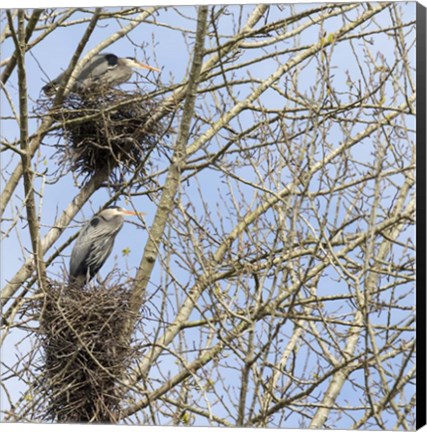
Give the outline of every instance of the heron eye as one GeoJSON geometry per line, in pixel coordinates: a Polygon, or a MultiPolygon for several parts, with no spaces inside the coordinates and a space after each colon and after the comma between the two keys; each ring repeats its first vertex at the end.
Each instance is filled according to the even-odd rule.
{"type": "Polygon", "coordinates": [[[98,217],[93,218],[90,222],[90,224],[92,227],[96,227],[99,223],[100,221],[98,217]]]}
{"type": "Polygon", "coordinates": [[[118,62],[118,57],[116,55],[112,54],[106,54],[105,57],[107,61],[109,66],[116,66],[118,62]]]}

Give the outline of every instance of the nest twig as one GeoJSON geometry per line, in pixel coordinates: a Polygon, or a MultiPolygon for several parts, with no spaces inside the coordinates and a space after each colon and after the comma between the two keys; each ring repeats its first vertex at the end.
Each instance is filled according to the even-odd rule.
{"type": "Polygon", "coordinates": [[[131,293],[122,286],[109,287],[101,285],[79,289],[50,284],[43,301],[39,303],[40,321],[40,331],[44,356],[43,367],[45,376],[43,387],[48,396],[48,417],[59,422],[91,422],[116,423],[120,415],[120,401],[123,396],[118,382],[134,357],[128,340],[123,340],[123,327],[130,317],[129,304],[131,293]]]}

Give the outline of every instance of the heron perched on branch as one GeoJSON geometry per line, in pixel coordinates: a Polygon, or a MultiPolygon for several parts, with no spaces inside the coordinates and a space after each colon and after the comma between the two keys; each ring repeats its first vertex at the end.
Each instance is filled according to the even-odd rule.
{"type": "MultiPolygon", "coordinates": [[[[133,73],[133,68],[145,69],[158,72],[161,70],[140,62],[133,58],[129,57],[122,58],[110,53],[97,54],[85,65],[77,76],[72,91],[77,92],[90,88],[95,88],[98,86],[104,88],[109,88],[127,82],[133,73]]],[[[45,85],[42,89],[48,97],[53,95],[63,80],[64,74],[60,74],[57,78],[45,85]]]]}
{"type": "Polygon", "coordinates": [[[116,236],[124,224],[124,215],[142,215],[144,214],[131,211],[118,207],[109,207],[96,214],[82,229],[77,239],[71,254],[69,282],[75,286],[82,286],[89,281],[96,275],[111,253],[116,236]]]}

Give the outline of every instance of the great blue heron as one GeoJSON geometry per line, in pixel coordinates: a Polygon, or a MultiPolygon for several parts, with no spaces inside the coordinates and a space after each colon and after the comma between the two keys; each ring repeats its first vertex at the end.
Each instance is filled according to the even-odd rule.
{"type": "Polygon", "coordinates": [[[82,229],[77,239],[71,254],[69,281],[71,285],[79,287],[90,281],[103,265],[111,253],[116,235],[124,225],[124,215],[136,215],[141,214],[118,207],[109,207],[96,214],[82,229]]]}
{"type": "MultiPolygon", "coordinates": [[[[102,53],[94,56],[83,68],[78,75],[72,90],[76,92],[92,87],[97,86],[105,88],[112,87],[127,82],[130,78],[133,72],[133,68],[146,69],[159,72],[159,69],[137,61],[136,59],[129,57],[122,58],[110,53],[102,53]]],[[[61,82],[64,74],[60,74],[57,78],[45,85],[42,89],[46,95],[50,96],[54,94],[61,82]]]]}

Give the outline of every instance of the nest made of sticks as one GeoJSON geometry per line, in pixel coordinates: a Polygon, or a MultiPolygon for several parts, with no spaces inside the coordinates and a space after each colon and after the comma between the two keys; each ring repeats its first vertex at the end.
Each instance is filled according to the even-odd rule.
{"type": "Polygon", "coordinates": [[[56,134],[65,142],[57,145],[60,164],[68,165],[72,171],[79,175],[89,176],[106,169],[110,175],[115,174],[114,182],[122,181],[125,174],[141,170],[143,174],[146,162],[152,150],[161,143],[170,129],[171,116],[165,116],[161,120],[151,121],[160,101],[145,99],[140,89],[132,92],[113,89],[103,90],[90,91],[80,94],[72,93],[65,98],[60,109],[54,112],[54,118],[61,123],[61,128],[56,130],[56,134]],[[117,179],[117,171],[121,175],[117,179]]]}
{"type": "Polygon", "coordinates": [[[43,349],[42,368],[44,372],[43,389],[48,401],[48,418],[59,422],[88,423],[86,422],[116,423],[120,415],[120,401],[123,396],[119,390],[118,382],[135,357],[136,352],[132,350],[129,341],[122,337],[124,326],[132,316],[129,310],[130,292],[123,286],[108,287],[102,284],[93,287],[89,286],[84,289],[50,283],[43,299],[39,304],[41,345],[43,349]]]}

